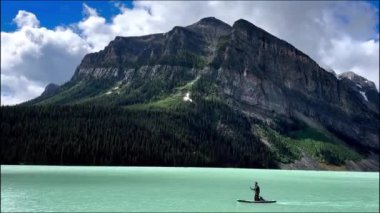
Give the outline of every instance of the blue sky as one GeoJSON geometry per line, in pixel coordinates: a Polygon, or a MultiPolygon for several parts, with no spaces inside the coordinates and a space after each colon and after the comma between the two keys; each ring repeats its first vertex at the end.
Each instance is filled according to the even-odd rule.
{"type": "MultiPolygon", "coordinates": [[[[7,32],[16,30],[17,25],[11,20],[15,17],[19,10],[25,10],[34,13],[40,21],[41,26],[51,29],[57,26],[67,25],[77,22],[83,18],[83,5],[84,3],[93,8],[96,8],[99,14],[109,20],[115,15],[119,14],[119,9],[113,5],[117,1],[77,1],[73,0],[59,1],[48,0],[42,1],[34,1],[4,0],[6,1],[1,0],[1,31],[5,31],[7,32]]],[[[132,1],[121,1],[125,6],[132,9],[132,1]]]]}
{"type": "MultiPolygon", "coordinates": [[[[377,8],[378,15],[379,13],[379,0],[372,0],[370,1],[369,1],[372,6],[376,8],[377,8]]],[[[379,31],[379,22],[376,27],[377,31],[378,33],[379,31]]]]}

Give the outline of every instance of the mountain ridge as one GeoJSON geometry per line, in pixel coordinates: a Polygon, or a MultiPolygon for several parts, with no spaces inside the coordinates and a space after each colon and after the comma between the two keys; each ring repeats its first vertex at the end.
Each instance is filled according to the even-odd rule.
{"type": "MultiPolygon", "coordinates": [[[[378,154],[379,150],[379,93],[368,80],[351,73],[336,76],[319,66],[314,60],[287,42],[277,38],[264,30],[245,20],[239,19],[231,26],[213,17],[208,17],[186,27],[175,26],[170,32],[136,37],[117,37],[101,51],[88,54],[83,58],[70,81],[59,88],[58,92],[29,101],[22,105],[69,105],[86,104],[104,106],[115,106],[140,110],[175,109],[185,113],[190,105],[195,106],[201,103],[203,107],[217,103],[228,108],[216,113],[223,118],[223,112],[235,112],[249,120],[250,129],[246,134],[260,139],[262,145],[269,140],[268,150],[276,154],[276,160],[286,162],[290,155],[296,158],[307,152],[314,155],[315,160],[331,155],[338,156],[336,146],[378,154]],[[311,135],[328,135],[321,145],[335,151],[329,151],[325,147],[310,152],[310,148],[295,142],[304,139],[287,133],[302,130],[311,135]],[[288,150],[289,154],[282,155],[280,150],[288,150]],[[314,130],[309,130],[310,124],[314,130]]],[[[214,117],[216,130],[226,137],[233,135],[238,131],[232,123],[218,121],[218,117],[214,117]]],[[[342,158],[340,163],[358,158],[348,150],[347,159],[342,158]]],[[[321,144],[319,140],[310,139],[316,144],[321,144]]]]}

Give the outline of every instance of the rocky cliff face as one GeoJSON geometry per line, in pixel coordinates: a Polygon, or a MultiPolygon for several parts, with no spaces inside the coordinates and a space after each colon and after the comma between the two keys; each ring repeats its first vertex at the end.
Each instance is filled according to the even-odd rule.
{"type": "MultiPolygon", "coordinates": [[[[222,99],[231,107],[242,112],[252,119],[260,121],[280,130],[293,125],[298,121],[307,119],[343,139],[349,144],[377,152],[379,151],[379,93],[373,83],[362,77],[350,72],[337,76],[325,70],[309,57],[285,41],[277,38],[245,20],[238,20],[231,26],[214,18],[205,18],[194,24],[186,27],[175,27],[167,33],[135,37],[117,37],[102,51],[86,55],[76,70],[72,80],[65,86],[67,90],[77,84],[107,79],[110,88],[92,94],[93,97],[123,100],[114,102],[118,104],[144,103],[158,97],[173,94],[176,89],[193,83],[201,79],[205,79],[214,87],[213,93],[222,99]],[[153,81],[157,87],[152,88],[153,81]],[[134,100],[130,101],[133,93],[134,100]]],[[[210,91],[203,91],[206,97],[210,91]]],[[[57,97],[49,103],[55,103],[57,97]]]]}
{"type": "MultiPolygon", "coordinates": [[[[214,18],[205,18],[194,24],[187,27],[175,27],[167,33],[151,35],[139,37],[117,37],[103,50],[99,52],[86,55],[82,62],[78,67],[72,80],[108,78],[117,79],[127,79],[138,73],[136,70],[145,66],[154,67],[156,71],[158,67],[167,66],[176,66],[200,69],[205,67],[208,62],[213,56],[220,37],[228,35],[231,30],[230,26],[214,18]]],[[[153,75],[157,72],[153,71],[153,75]]]]}
{"type": "Polygon", "coordinates": [[[379,150],[378,135],[379,126],[378,113],[378,93],[373,83],[359,76],[352,74],[348,77],[344,74],[338,78],[323,69],[310,58],[289,44],[274,37],[245,20],[238,20],[234,25],[225,49],[220,54],[221,59],[218,68],[218,81],[222,86],[225,95],[242,104],[268,111],[273,111],[288,118],[296,117],[300,113],[320,123],[328,129],[339,134],[346,136],[349,141],[353,140],[362,145],[379,150]]]}

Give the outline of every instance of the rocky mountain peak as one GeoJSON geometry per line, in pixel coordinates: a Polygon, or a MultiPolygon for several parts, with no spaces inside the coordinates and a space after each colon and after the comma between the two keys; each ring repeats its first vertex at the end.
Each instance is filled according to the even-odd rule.
{"type": "Polygon", "coordinates": [[[239,19],[235,21],[233,25],[233,27],[245,27],[243,26],[247,27],[250,27],[255,26],[255,25],[248,21],[244,19],[239,19]]]}
{"type": "Polygon", "coordinates": [[[230,26],[224,22],[214,17],[205,17],[207,18],[203,18],[194,24],[192,25],[203,25],[212,26],[216,27],[214,26],[219,26],[220,28],[220,26],[229,28],[232,26],[230,26]]]}
{"type": "Polygon", "coordinates": [[[270,35],[271,34],[267,32],[261,28],[248,21],[244,19],[240,19],[236,21],[235,21],[232,27],[235,29],[250,30],[248,31],[256,30],[254,31],[265,33],[270,35]]]}
{"type": "Polygon", "coordinates": [[[347,71],[349,72],[345,72],[338,75],[338,79],[344,84],[348,86],[351,90],[355,91],[356,96],[360,98],[364,104],[365,104],[370,108],[375,111],[379,112],[380,101],[379,98],[379,92],[376,87],[375,83],[351,71],[347,71]]]}
{"type": "Polygon", "coordinates": [[[206,38],[206,40],[215,42],[219,37],[224,36],[230,33],[231,31],[231,26],[220,20],[213,17],[206,17],[208,18],[204,18],[197,22],[193,24],[186,27],[186,29],[190,30],[198,34],[200,34],[206,38]]]}
{"type": "Polygon", "coordinates": [[[44,93],[43,91],[42,96],[48,96],[52,95],[58,91],[59,87],[59,85],[52,83],[48,84],[45,88],[44,93]]]}
{"type": "Polygon", "coordinates": [[[367,79],[351,71],[347,71],[349,72],[345,72],[338,75],[339,79],[347,79],[353,82],[359,86],[360,87],[366,87],[374,89],[376,89],[374,82],[370,81],[367,79]]]}
{"type": "Polygon", "coordinates": [[[238,34],[241,38],[250,40],[254,39],[258,39],[266,42],[267,43],[271,43],[282,46],[286,46],[286,48],[290,48],[293,49],[298,52],[302,52],[298,50],[297,50],[291,45],[285,41],[278,38],[261,28],[248,21],[243,19],[238,19],[240,20],[235,21],[233,25],[232,24],[233,33],[238,34]]]}

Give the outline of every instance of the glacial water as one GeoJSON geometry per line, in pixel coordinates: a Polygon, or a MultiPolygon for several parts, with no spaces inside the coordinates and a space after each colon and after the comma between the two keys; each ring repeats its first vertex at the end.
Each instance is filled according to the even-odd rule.
{"type": "Polygon", "coordinates": [[[75,167],[53,166],[1,166],[1,212],[23,212],[48,211],[67,212],[71,211],[80,212],[93,211],[100,212],[112,211],[133,212],[171,211],[204,212],[208,211],[221,212],[243,212],[284,211],[321,212],[325,211],[340,212],[379,212],[379,173],[355,172],[329,172],[307,171],[271,170],[241,169],[197,168],[136,167],[75,167]],[[263,198],[277,200],[276,204],[254,204],[238,203],[236,199],[253,199],[253,194],[248,187],[258,180],[263,198]]]}

